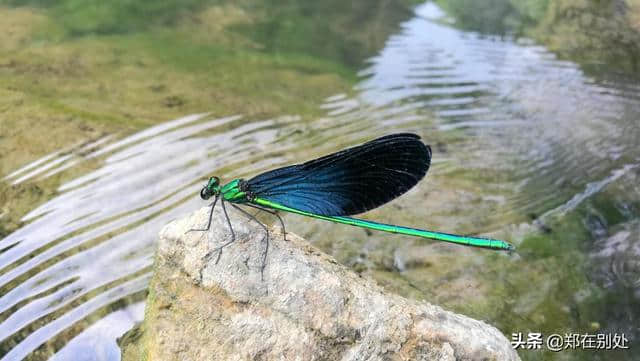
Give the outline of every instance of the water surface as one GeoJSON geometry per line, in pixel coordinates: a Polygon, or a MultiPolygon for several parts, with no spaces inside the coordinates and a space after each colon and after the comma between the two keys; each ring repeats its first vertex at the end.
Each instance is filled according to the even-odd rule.
{"type": "MultiPolygon", "coordinates": [[[[293,114],[263,120],[239,115],[218,118],[203,114],[185,116],[125,137],[112,134],[52,153],[3,177],[10,183],[36,182],[91,160],[100,160],[101,167],[61,185],[56,196],[24,217],[25,225],[0,241],[0,352],[4,360],[53,358],[58,359],[117,360],[120,353],[114,340],[143,317],[144,292],[149,281],[156,235],[164,224],[204,205],[197,195],[207,177],[215,174],[229,180],[300,161],[396,131],[418,132],[434,149],[433,164],[426,179],[405,196],[365,216],[376,220],[465,234],[482,234],[506,238],[519,246],[519,254],[510,255],[383,234],[286,215],[288,230],[305,236],[344,263],[375,278],[390,289],[415,298],[424,299],[491,322],[509,336],[511,332],[588,331],[595,322],[602,332],[626,332],[633,342],[638,336],[640,281],[638,274],[638,220],[640,161],[640,100],[637,83],[607,74],[588,75],[576,64],[559,58],[531,40],[480,34],[453,28],[436,5],[429,3],[418,7],[415,14],[359,72],[360,79],[352,93],[332,95],[319,105],[327,114],[308,122],[293,114]],[[604,311],[613,299],[617,308],[604,311]]],[[[523,359],[598,358],[596,354],[522,354],[523,359]]],[[[616,355],[631,360],[637,351],[616,355]]]]}

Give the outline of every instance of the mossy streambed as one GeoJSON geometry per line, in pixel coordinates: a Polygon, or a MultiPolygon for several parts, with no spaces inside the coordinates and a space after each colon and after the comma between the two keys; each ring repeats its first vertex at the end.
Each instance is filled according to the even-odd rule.
{"type": "MultiPolygon", "coordinates": [[[[512,332],[567,333],[626,332],[632,346],[637,338],[637,256],[632,253],[638,237],[638,130],[634,123],[640,113],[635,80],[622,76],[632,68],[629,62],[616,63],[594,50],[583,57],[559,48],[567,41],[549,40],[553,53],[527,39],[483,34],[450,25],[466,18],[443,4],[452,18],[432,4],[421,6],[413,16],[407,3],[360,3],[319,6],[298,2],[273,4],[204,2],[164,3],[153,8],[148,2],[111,2],[86,8],[71,1],[58,3],[2,1],[6,30],[0,43],[0,175],[4,177],[40,157],[52,155],[37,166],[4,179],[0,191],[0,294],[2,339],[0,353],[10,358],[45,359],[53,355],[63,360],[79,352],[115,354],[115,339],[141,317],[156,233],[165,222],[203,205],[196,196],[203,180],[214,173],[227,180],[320,155],[394,131],[417,131],[434,150],[434,162],[426,179],[404,196],[363,216],[368,219],[459,233],[484,234],[508,239],[518,245],[518,253],[511,255],[431,243],[285,215],[288,229],[304,236],[341,261],[404,296],[425,300],[495,325],[509,337],[512,332]],[[184,115],[205,112],[210,115],[189,118],[184,115]]],[[[603,354],[590,351],[518,351],[523,360],[637,359],[634,349],[603,354]]],[[[526,13],[561,19],[559,9],[578,8],[603,17],[616,15],[583,2],[562,2],[563,8],[551,7],[526,13]]],[[[526,20],[521,31],[545,43],[547,38],[536,35],[545,20],[526,20]]],[[[616,28],[634,44],[633,20],[616,28]]]]}

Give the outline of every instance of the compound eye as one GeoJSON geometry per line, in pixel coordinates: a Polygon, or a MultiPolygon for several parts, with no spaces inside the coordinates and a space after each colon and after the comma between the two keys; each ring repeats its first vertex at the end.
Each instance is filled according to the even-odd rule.
{"type": "Polygon", "coordinates": [[[219,183],[219,178],[215,176],[212,176],[209,181],[209,185],[212,186],[217,186],[219,183]]]}
{"type": "Polygon", "coordinates": [[[203,187],[200,193],[201,198],[204,200],[206,200],[210,198],[211,196],[207,187],[205,187],[207,186],[203,187]]]}

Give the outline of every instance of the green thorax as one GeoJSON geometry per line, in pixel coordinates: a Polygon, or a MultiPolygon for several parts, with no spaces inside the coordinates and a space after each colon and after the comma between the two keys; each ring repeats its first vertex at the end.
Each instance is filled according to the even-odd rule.
{"type": "Polygon", "coordinates": [[[239,185],[242,179],[237,179],[228,183],[221,188],[221,193],[224,200],[234,203],[241,203],[246,201],[246,193],[240,190],[239,185]]]}

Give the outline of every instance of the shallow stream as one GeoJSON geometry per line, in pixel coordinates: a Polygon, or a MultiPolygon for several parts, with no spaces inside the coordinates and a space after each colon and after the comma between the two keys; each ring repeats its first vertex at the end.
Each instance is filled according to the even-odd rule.
{"type": "MultiPolygon", "coordinates": [[[[205,114],[184,116],[127,136],[111,134],[55,152],[3,176],[10,183],[36,182],[91,160],[99,160],[101,167],[62,185],[57,195],[25,216],[25,225],[0,241],[0,352],[3,360],[51,358],[55,360],[118,360],[120,352],[115,340],[142,318],[156,235],[164,224],[206,204],[197,197],[201,186],[211,174],[226,180],[251,176],[277,166],[299,162],[396,131],[414,131],[433,147],[433,165],[424,181],[406,195],[363,217],[380,221],[456,233],[489,235],[511,241],[519,250],[511,255],[371,232],[286,214],[287,229],[307,238],[345,264],[371,276],[391,290],[485,320],[499,327],[509,338],[513,332],[625,332],[632,346],[640,337],[640,210],[640,83],[607,73],[587,73],[577,64],[561,59],[531,40],[487,35],[456,29],[437,5],[429,3],[417,7],[414,15],[360,71],[357,86],[347,94],[335,94],[319,105],[327,114],[308,122],[293,114],[267,119],[248,118],[240,114],[217,119],[205,114]]],[[[522,359],[613,359],[589,351],[551,353],[520,351],[522,359]]],[[[638,359],[639,348],[611,354],[620,359],[638,359]]]]}

